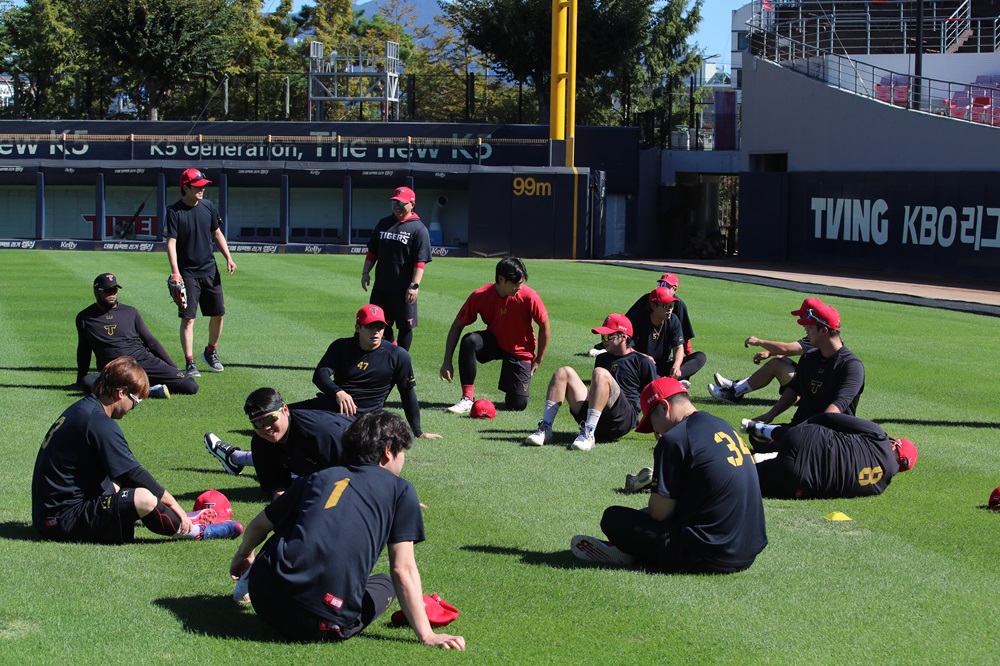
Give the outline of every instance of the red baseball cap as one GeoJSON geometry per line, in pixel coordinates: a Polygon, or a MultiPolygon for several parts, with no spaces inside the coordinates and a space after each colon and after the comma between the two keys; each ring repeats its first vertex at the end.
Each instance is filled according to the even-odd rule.
{"type": "Polygon", "coordinates": [[[665,377],[661,377],[648,384],[642,391],[640,397],[640,405],[643,413],[643,417],[637,426],[636,431],[642,433],[651,433],[653,430],[648,418],[651,411],[659,402],[679,393],[688,393],[688,389],[676,379],[665,377]]]}
{"type": "Polygon", "coordinates": [[[657,287],[651,291],[648,298],[650,305],[661,304],[670,304],[676,302],[678,299],[665,287],[657,287]]]}
{"type": "Polygon", "coordinates": [[[1000,511],[1000,487],[996,487],[991,494],[988,501],[988,508],[995,511],[1000,511]]]}
{"type": "MultiPolygon", "coordinates": [[[[442,599],[437,593],[431,595],[423,594],[423,601],[428,620],[432,627],[436,628],[444,626],[455,620],[459,615],[459,611],[450,603],[442,599]]],[[[391,615],[390,619],[393,624],[400,625],[406,624],[407,620],[404,612],[401,608],[391,615]]]]}
{"type": "Polygon", "coordinates": [[[900,472],[906,471],[910,469],[915,465],[918,456],[918,452],[913,442],[909,439],[901,438],[892,440],[893,448],[898,460],[900,472]]]}
{"type": "Polygon", "coordinates": [[[799,309],[790,313],[800,318],[796,322],[802,326],[819,324],[833,331],[839,331],[841,327],[841,323],[840,316],[836,309],[824,303],[819,298],[807,298],[803,302],[799,309]]]}
{"type": "Polygon", "coordinates": [[[624,314],[612,313],[605,318],[603,325],[592,329],[593,333],[602,335],[623,332],[631,338],[633,334],[633,328],[631,322],[624,314]]]}
{"type": "Polygon", "coordinates": [[[486,399],[479,399],[474,402],[469,415],[473,418],[482,419],[494,419],[496,416],[496,407],[492,402],[486,399]]]}
{"type": "Polygon", "coordinates": [[[407,187],[403,186],[395,189],[394,194],[390,199],[391,200],[414,204],[415,202],[415,194],[413,190],[407,187]]]}
{"type": "Polygon", "coordinates": [[[675,288],[675,289],[679,287],[679,281],[676,275],[672,273],[663,273],[657,282],[664,283],[668,286],[675,288]]]}
{"type": "Polygon", "coordinates": [[[222,493],[216,490],[212,489],[201,493],[196,499],[194,505],[194,510],[199,511],[208,508],[213,508],[216,512],[218,516],[217,521],[222,522],[232,519],[233,510],[227,497],[222,493]]]}
{"type": "Polygon", "coordinates": [[[382,308],[373,304],[369,304],[362,307],[358,312],[356,316],[356,323],[363,326],[375,322],[387,323],[382,308]]]}
{"type": "Polygon", "coordinates": [[[181,187],[187,185],[195,187],[203,187],[213,182],[207,178],[199,169],[191,168],[182,172],[179,181],[181,187]]]}

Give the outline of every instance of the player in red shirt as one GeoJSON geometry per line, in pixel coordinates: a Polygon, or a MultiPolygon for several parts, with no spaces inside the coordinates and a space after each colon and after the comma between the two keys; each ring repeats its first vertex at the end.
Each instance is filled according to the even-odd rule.
{"type": "Polygon", "coordinates": [[[459,376],[462,387],[462,399],[447,410],[461,415],[470,412],[474,401],[474,385],[478,364],[503,359],[498,388],[505,392],[505,405],[509,410],[520,411],[528,406],[531,378],[544,358],[550,337],[550,330],[547,311],[538,293],[524,284],[529,277],[522,260],[508,256],[496,265],[495,283],[485,285],[471,293],[460,310],[448,333],[440,377],[450,382],[454,374],[452,359],[462,331],[481,317],[487,330],[471,332],[462,337],[459,354],[459,376]],[[538,325],[537,347],[533,323],[538,325]]]}

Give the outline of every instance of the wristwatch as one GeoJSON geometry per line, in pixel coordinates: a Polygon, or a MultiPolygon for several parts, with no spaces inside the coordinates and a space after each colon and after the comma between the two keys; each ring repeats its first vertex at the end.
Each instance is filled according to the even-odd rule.
{"type": "Polygon", "coordinates": [[[417,283],[413,282],[415,283],[410,283],[409,288],[409,289],[418,290],[419,288],[419,283],[417,283]]]}

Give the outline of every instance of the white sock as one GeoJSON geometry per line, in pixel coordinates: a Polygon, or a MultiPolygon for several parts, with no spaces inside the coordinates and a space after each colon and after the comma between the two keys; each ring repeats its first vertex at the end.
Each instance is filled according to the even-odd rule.
{"type": "Polygon", "coordinates": [[[553,423],[557,413],[561,407],[561,403],[548,400],[546,400],[543,415],[542,422],[550,427],[553,423]]]}
{"type": "Polygon", "coordinates": [[[184,532],[179,529],[177,533],[175,533],[174,538],[192,539],[197,539],[201,534],[204,528],[202,525],[192,525],[192,527],[188,532],[184,532]]]}
{"type": "Polygon", "coordinates": [[[601,410],[588,409],[585,424],[589,427],[591,431],[595,430],[600,419],[602,414],[601,410]]]}
{"type": "Polygon", "coordinates": [[[254,465],[251,451],[238,450],[231,453],[230,460],[234,464],[246,466],[252,466],[254,465]]]}
{"type": "Polygon", "coordinates": [[[749,384],[748,379],[744,379],[734,383],[733,388],[736,396],[739,397],[745,395],[753,390],[749,384]]]}

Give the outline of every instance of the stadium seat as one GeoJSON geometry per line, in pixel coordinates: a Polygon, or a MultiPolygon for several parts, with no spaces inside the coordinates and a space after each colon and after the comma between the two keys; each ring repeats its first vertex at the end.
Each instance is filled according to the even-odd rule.
{"type": "Polygon", "coordinates": [[[974,122],[983,123],[991,123],[992,117],[992,97],[988,96],[981,96],[973,98],[970,109],[970,120],[974,122]]]}

